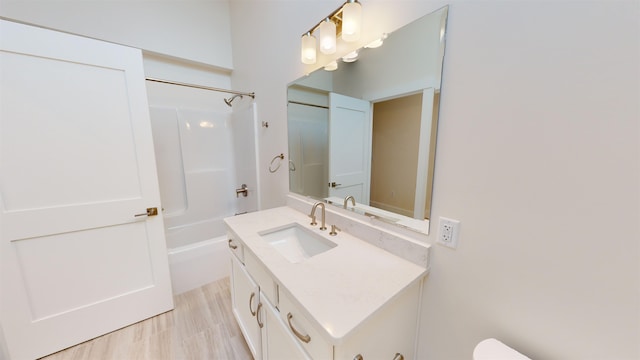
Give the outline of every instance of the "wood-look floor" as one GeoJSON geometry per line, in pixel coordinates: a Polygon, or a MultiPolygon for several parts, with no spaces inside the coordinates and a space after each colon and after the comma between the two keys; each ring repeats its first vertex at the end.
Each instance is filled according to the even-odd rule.
{"type": "Polygon", "coordinates": [[[168,312],[132,325],[43,358],[43,360],[116,360],[143,359],[156,360],[192,359],[251,360],[252,357],[231,310],[231,302],[229,278],[225,278],[174,297],[175,310],[168,312]]]}

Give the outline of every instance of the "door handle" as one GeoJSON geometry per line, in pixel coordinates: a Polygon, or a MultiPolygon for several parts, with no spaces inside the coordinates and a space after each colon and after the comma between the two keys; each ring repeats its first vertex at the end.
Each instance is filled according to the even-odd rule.
{"type": "Polygon", "coordinates": [[[134,215],[134,217],[147,216],[154,216],[158,215],[158,211],[157,207],[152,207],[154,208],[147,208],[145,213],[137,214],[134,215]]]}
{"type": "Polygon", "coordinates": [[[329,186],[333,188],[338,187],[336,186],[340,186],[343,185],[335,182],[331,182],[330,184],[329,182],[329,186]]]}

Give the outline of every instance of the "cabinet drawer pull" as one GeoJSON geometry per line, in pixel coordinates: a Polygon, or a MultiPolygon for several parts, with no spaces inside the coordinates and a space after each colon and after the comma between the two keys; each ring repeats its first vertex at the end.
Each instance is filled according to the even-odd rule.
{"type": "MultiPolygon", "coordinates": [[[[257,307],[256,314],[256,319],[258,324],[260,328],[263,328],[264,324],[264,323],[260,321],[260,310],[262,306],[262,303],[260,302],[257,307]]],[[[403,359],[398,359],[401,360],[403,359]]]]}
{"type": "MultiPolygon", "coordinates": [[[[256,316],[257,310],[255,313],[252,309],[252,303],[255,296],[255,292],[252,292],[250,296],[249,302],[249,306],[250,312],[252,315],[252,316],[256,316]]],[[[260,306],[260,303],[257,305],[260,306]]]]}
{"type": "Polygon", "coordinates": [[[229,248],[234,249],[234,250],[237,249],[238,246],[237,245],[233,245],[232,243],[232,239],[230,239],[229,238],[228,243],[229,248]]]}
{"type": "Polygon", "coordinates": [[[293,315],[289,312],[287,315],[288,324],[293,333],[302,341],[306,343],[309,343],[311,339],[309,335],[303,335],[292,326],[291,320],[293,317],[293,315]]]}
{"type": "Polygon", "coordinates": [[[400,353],[396,353],[393,359],[394,360],[404,360],[404,356],[400,353]]]}
{"type": "Polygon", "coordinates": [[[357,354],[353,359],[354,360],[363,360],[363,356],[361,354],[357,354]]]}

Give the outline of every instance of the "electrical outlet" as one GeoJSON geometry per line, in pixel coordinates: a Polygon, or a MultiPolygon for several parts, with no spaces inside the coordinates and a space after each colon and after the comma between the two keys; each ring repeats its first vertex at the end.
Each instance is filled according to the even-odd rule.
{"type": "Polygon", "coordinates": [[[437,242],[441,244],[455,249],[457,247],[458,241],[459,226],[460,222],[457,220],[441,217],[440,216],[439,221],[438,235],[437,242]]]}

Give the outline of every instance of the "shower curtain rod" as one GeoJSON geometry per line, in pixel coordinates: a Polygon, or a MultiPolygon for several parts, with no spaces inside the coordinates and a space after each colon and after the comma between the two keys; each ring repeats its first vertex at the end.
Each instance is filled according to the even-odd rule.
{"type": "Polygon", "coordinates": [[[225,89],[205,86],[193,84],[164,80],[155,78],[147,77],[145,80],[155,82],[175,85],[188,87],[201,89],[226,93],[252,97],[250,98],[255,98],[255,93],[253,92],[249,93],[245,92],[241,92],[225,89]]]}
{"type": "Polygon", "coordinates": [[[327,106],[318,105],[307,103],[290,100],[287,102],[289,103],[306,106],[316,107],[318,108],[329,109],[329,107],[327,106]]]}

